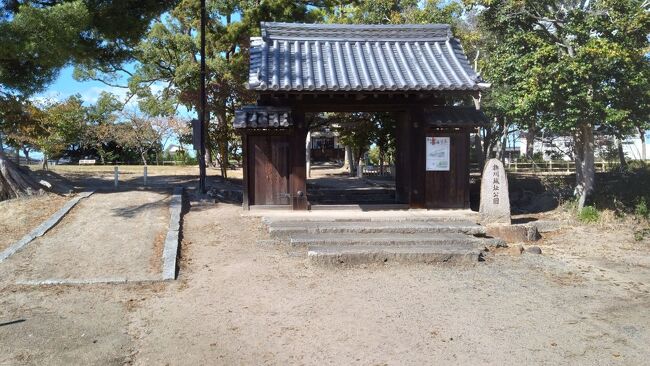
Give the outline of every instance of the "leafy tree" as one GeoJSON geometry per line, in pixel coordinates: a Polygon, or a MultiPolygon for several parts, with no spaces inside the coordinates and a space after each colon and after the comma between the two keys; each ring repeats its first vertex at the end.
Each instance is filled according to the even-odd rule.
{"type": "Polygon", "coordinates": [[[65,151],[73,145],[78,145],[82,135],[85,124],[86,110],[82,104],[82,100],[77,96],[73,96],[63,102],[54,103],[50,103],[37,112],[38,126],[40,130],[34,141],[35,145],[43,154],[43,169],[48,170],[47,159],[58,158],[65,151]]]}
{"type": "Polygon", "coordinates": [[[116,146],[115,127],[118,117],[118,113],[122,107],[122,103],[111,93],[102,92],[95,104],[87,108],[86,119],[86,127],[82,136],[82,144],[84,148],[88,148],[94,150],[100,158],[101,164],[106,164],[107,161],[113,159],[117,156],[114,152],[116,146]]]}
{"type": "Polygon", "coordinates": [[[629,0],[564,1],[559,0],[468,0],[468,5],[479,5],[481,25],[494,41],[490,43],[489,57],[483,63],[486,78],[496,85],[492,95],[494,106],[507,116],[515,120],[533,119],[551,131],[573,135],[575,144],[576,178],[575,192],[581,209],[594,188],[594,128],[606,126],[624,131],[625,127],[620,124],[622,115],[635,113],[640,109],[634,99],[647,98],[647,93],[635,94],[637,98],[630,98],[629,88],[643,89],[640,73],[647,65],[648,34],[650,30],[650,6],[647,1],[629,0]]]}
{"type": "MultiPolygon", "coordinates": [[[[27,115],[25,98],[44,89],[57,75],[59,70],[70,63],[91,65],[95,68],[108,69],[120,69],[124,63],[132,60],[133,48],[148,29],[150,22],[175,4],[177,0],[128,0],[120,1],[98,0],[51,0],[45,1],[23,0],[0,1],[0,104],[3,108],[0,112],[0,127],[6,126],[8,120],[16,121],[16,116],[27,115]],[[3,109],[9,105],[9,112],[3,109]]],[[[14,197],[28,191],[33,191],[35,186],[31,178],[14,164],[8,162],[1,148],[0,150],[0,199],[14,197]]]]}
{"type": "Polygon", "coordinates": [[[326,116],[333,127],[333,129],[339,133],[339,140],[342,144],[351,148],[352,155],[350,158],[351,164],[350,171],[350,175],[354,175],[359,173],[360,163],[373,142],[376,133],[376,129],[371,117],[373,116],[368,113],[331,113],[326,116]]]}
{"type": "MultiPolygon", "coordinates": [[[[259,25],[261,21],[301,21],[312,22],[316,20],[315,11],[311,6],[321,4],[283,0],[242,1],[207,0],[208,21],[206,35],[207,81],[208,111],[213,121],[206,129],[208,137],[206,158],[210,164],[213,155],[217,158],[222,175],[226,176],[229,158],[232,151],[237,150],[238,139],[232,126],[235,111],[240,105],[254,102],[254,96],[244,85],[248,79],[249,37],[260,34],[259,25]]],[[[137,47],[136,52],[138,62],[133,72],[124,69],[87,67],[78,69],[76,75],[82,79],[96,79],[113,86],[119,74],[126,74],[128,78],[127,88],[141,99],[140,108],[148,114],[158,116],[172,116],[181,105],[190,110],[198,111],[199,93],[199,36],[200,0],[183,0],[166,16],[153,23],[147,35],[137,47]]]]}

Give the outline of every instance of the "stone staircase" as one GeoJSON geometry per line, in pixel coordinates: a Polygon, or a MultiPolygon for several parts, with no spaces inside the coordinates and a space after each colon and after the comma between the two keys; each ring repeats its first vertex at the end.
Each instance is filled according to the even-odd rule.
{"type": "Polygon", "coordinates": [[[310,214],[300,215],[279,215],[263,217],[263,222],[267,225],[271,238],[275,241],[306,249],[309,260],[317,264],[337,265],[346,264],[351,265],[388,262],[409,263],[470,263],[480,261],[487,246],[504,244],[502,240],[485,237],[485,228],[477,224],[468,217],[434,217],[425,214],[415,215],[408,211],[396,211],[389,215],[373,216],[371,212],[362,214],[356,213],[347,216],[341,213],[311,217],[310,214]]]}
{"type": "Polygon", "coordinates": [[[316,189],[308,186],[309,198],[310,202],[314,205],[333,205],[356,204],[362,205],[365,204],[391,204],[395,203],[395,191],[393,188],[377,187],[358,187],[334,188],[320,188],[316,189]]]}

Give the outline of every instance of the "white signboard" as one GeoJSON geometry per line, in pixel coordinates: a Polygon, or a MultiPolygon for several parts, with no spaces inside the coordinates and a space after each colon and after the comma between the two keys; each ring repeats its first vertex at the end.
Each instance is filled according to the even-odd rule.
{"type": "Polygon", "coordinates": [[[426,137],[426,171],[450,171],[450,137],[426,137]]]}

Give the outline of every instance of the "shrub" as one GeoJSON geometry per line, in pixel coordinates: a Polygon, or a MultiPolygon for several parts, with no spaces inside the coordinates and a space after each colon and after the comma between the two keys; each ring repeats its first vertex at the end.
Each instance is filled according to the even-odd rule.
{"type": "Polygon", "coordinates": [[[578,217],[578,219],[583,222],[588,223],[593,223],[599,221],[600,215],[598,211],[595,207],[591,206],[586,206],[579,212],[578,217]]]}
{"type": "Polygon", "coordinates": [[[650,216],[650,210],[646,202],[645,197],[641,197],[635,206],[635,210],[634,211],[635,215],[639,218],[648,219],[650,216]]]}
{"type": "Polygon", "coordinates": [[[634,233],[634,239],[637,241],[641,241],[645,239],[650,233],[650,228],[645,228],[647,229],[636,230],[634,233]]]}

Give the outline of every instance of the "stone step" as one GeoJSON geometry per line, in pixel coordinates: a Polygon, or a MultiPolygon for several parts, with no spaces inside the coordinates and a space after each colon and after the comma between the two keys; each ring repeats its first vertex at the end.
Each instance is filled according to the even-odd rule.
{"type": "Polygon", "coordinates": [[[500,245],[502,241],[495,239],[491,239],[479,238],[463,234],[449,233],[445,234],[441,233],[433,235],[426,233],[405,234],[379,233],[369,233],[365,234],[351,233],[325,233],[321,234],[298,234],[290,236],[289,243],[294,246],[308,246],[312,245],[327,246],[356,246],[372,245],[395,246],[450,246],[467,249],[477,247],[484,247],[490,245],[500,245]]]}
{"type": "MultiPolygon", "coordinates": [[[[260,210],[263,214],[256,214],[262,217],[262,223],[269,225],[274,223],[287,222],[399,222],[476,222],[478,215],[474,212],[467,210],[442,210],[438,211],[416,210],[409,210],[408,205],[400,204],[393,205],[372,205],[366,206],[354,205],[312,206],[312,212],[289,212],[285,211],[281,212],[266,211],[260,210]]],[[[255,206],[250,206],[252,211],[255,206]]]]}
{"type": "Polygon", "coordinates": [[[348,204],[390,204],[395,203],[395,197],[391,196],[377,196],[355,197],[342,197],[330,198],[326,197],[320,198],[316,198],[309,196],[309,202],[314,205],[328,205],[339,204],[343,205],[348,204]]]}
{"type": "Polygon", "coordinates": [[[379,203],[351,204],[347,203],[343,204],[335,203],[324,203],[314,202],[311,207],[311,211],[348,211],[365,212],[369,211],[392,210],[408,210],[409,206],[405,204],[391,202],[387,203],[379,203]]]}
{"type": "Polygon", "coordinates": [[[268,229],[272,238],[284,238],[301,234],[336,233],[359,233],[363,234],[374,233],[408,234],[421,233],[459,233],[471,235],[480,235],[485,234],[485,228],[479,225],[469,222],[398,222],[383,222],[379,221],[371,222],[350,221],[346,222],[320,222],[316,221],[312,222],[278,222],[269,224],[268,229]]]}
{"type": "Polygon", "coordinates": [[[326,265],[352,265],[393,262],[402,263],[447,263],[462,264],[475,263],[482,260],[482,250],[476,249],[458,248],[454,246],[403,245],[392,246],[376,245],[360,245],[326,246],[313,245],[308,247],[308,258],[312,263],[326,265]]]}
{"type": "Polygon", "coordinates": [[[334,195],[338,196],[343,195],[353,195],[351,194],[360,195],[387,194],[395,194],[395,189],[391,188],[371,187],[337,189],[339,188],[324,188],[312,187],[308,185],[307,190],[308,196],[319,196],[334,195]]]}

